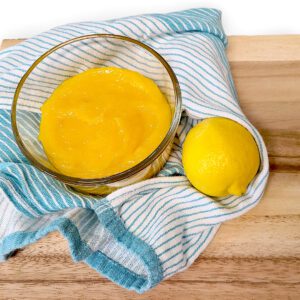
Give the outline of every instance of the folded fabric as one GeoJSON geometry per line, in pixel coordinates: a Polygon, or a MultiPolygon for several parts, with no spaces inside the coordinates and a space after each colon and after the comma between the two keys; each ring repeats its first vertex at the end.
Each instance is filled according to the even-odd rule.
{"type": "MultiPolygon", "coordinates": [[[[144,15],[103,22],[88,22],[72,24],[58,27],[23,42],[0,53],[0,235],[0,259],[5,260],[13,251],[36,241],[51,231],[58,230],[68,240],[71,254],[75,261],[83,261],[105,276],[123,287],[141,293],[150,289],[166,278],[189,267],[211,241],[222,222],[238,217],[256,205],[262,196],[267,180],[269,170],[267,152],[262,138],[242,112],[238,102],[225,51],[227,42],[221,23],[221,13],[214,9],[192,9],[175,13],[144,15]],[[35,169],[20,152],[13,138],[10,121],[11,104],[16,87],[20,79],[34,61],[43,53],[59,43],[75,37],[94,33],[109,33],[127,36],[140,40],[160,53],[172,67],[179,81],[183,100],[183,114],[171,155],[167,163],[156,177],[118,190],[101,199],[76,193],[63,184],[35,169]],[[213,199],[194,189],[184,175],[181,159],[182,144],[189,129],[203,119],[215,116],[226,117],[237,121],[249,130],[258,145],[261,161],[259,172],[249,186],[246,193],[242,197],[233,196],[213,199]]],[[[90,54],[74,48],[74,52],[68,54],[70,58],[88,59],[90,54]]],[[[53,64],[53,78],[59,71],[53,64]]]]}

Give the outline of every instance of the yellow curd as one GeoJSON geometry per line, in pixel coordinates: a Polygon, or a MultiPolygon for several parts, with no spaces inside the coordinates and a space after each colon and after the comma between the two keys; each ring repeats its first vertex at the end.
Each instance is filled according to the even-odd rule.
{"type": "Polygon", "coordinates": [[[39,138],[46,154],[52,165],[63,174],[81,178],[99,178],[112,175],[126,170],[134,166],[143,160],[153,152],[161,142],[169,129],[171,121],[171,112],[169,104],[157,86],[153,81],[134,71],[112,67],[102,67],[85,71],[63,82],[44,103],[41,109],[42,113],[39,138]]]}

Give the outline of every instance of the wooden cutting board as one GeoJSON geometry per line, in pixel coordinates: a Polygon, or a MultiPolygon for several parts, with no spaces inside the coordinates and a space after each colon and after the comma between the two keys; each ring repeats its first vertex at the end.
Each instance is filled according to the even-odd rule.
{"type": "MultiPolygon", "coordinates": [[[[67,243],[58,233],[52,233],[38,242],[20,251],[6,263],[0,265],[0,299],[173,299],[300,299],[300,35],[292,36],[229,36],[228,56],[241,105],[245,113],[262,134],[269,152],[271,172],[268,187],[262,200],[259,205],[243,216],[222,225],[214,240],[190,268],[162,283],[151,291],[141,296],[125,290],[110,282],[82,263],[74,264],[70,258],[67,243]]],[[[2,48],[16,44],[21,40],[3,40],[2,48]]]]}

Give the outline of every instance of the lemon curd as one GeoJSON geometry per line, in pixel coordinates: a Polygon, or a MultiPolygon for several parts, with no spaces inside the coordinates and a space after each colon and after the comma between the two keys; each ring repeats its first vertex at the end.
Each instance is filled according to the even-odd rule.
{"type": "Polygon", "coordinates": [[[167,100],[153,81],[134,71],[112,67],[102,67],[85,71],[63,82],[44,103],[41,109],[42,113],[41,118],[39,139],[50,162],[60,173],[70,176],[81,178],[100,178],[112,175],[126,170],[136,165],[152,153],[162,141],[169,129],[171,121],[171,110],[167,100]]]}

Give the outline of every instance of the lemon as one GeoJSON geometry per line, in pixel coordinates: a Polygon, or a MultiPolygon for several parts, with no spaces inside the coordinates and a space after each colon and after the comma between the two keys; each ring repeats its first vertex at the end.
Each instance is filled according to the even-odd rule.
{"type": "Polygon", "coordinates": [[[248,185],[257,173],[260,163],[259,152],[256,143],[248,130],[236,122],[226,118],[218,117],[206,119],[198,124],[190,130],[183,145],[183,152],[182,159],[185,172],[187,177],[194,187],[203,193],[212,196],[220,197],[230,194],[239,196],[245,192],[248,185]]]}

